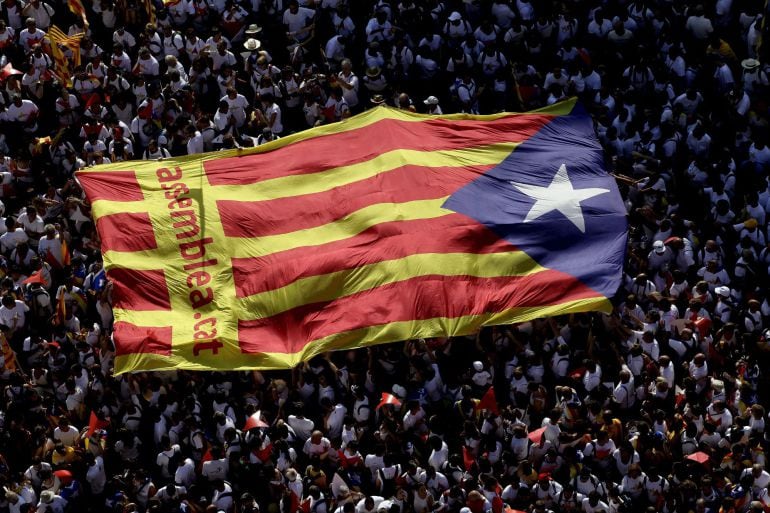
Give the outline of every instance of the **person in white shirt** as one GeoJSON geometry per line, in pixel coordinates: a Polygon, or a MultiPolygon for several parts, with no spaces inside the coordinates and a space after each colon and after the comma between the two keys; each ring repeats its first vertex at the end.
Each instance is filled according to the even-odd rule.
{"type": "Polygon", "coordinates": [[[101,494],[104,490],[106,484],[107,478],[103,460],[101,456],[97,456],[89,451],[85,455],[85,460],[87,467],[86,476],[86,480],[92,494],[97,495],[101,494]]]}
{"type": "Polygon", "coordinates": [[[224,456],[220,447],[212,447],[211,451],[212,459],[203,463],[201,471],[201,476],[212,482],[219,480],[224,480],[227,476],[229,466],[228,461],[224,456]]]}
{"type": "Polygon", "coordinates": [[[349,108],[354,110],[359,104],[358,92],[359,86],[359,80],[352,70],[352,63],[348,58],[341,61],[341,70],[337,77],[336,82],[342,89],[343,98],[347,101],[349,108]]]}
{"type": "Polygon", "coordinates": [[[326,433],[331,440],[336,440],[340,438],[342,434],[343,423],[347,413],[347,408],[341,404],[335,404],[330,399],[325,397],[321,401],[321,406],[326,413],[325,422],[326,433]]]}
{"type": "Polygon", "coordinates": [[[295,40],[300,43],[308,39],[313,33],[315,27],[314,23],[315,15],[315,11],[306,7],[300,7],[298,0],[290,0],[287,8],[283,15],[283,24],[286,30],[288,38],[295,40]]]}
{"type": "Polygon", "coordinates": [[[437,471],[440,470],[449,458],[449,448],[447,444],[436,435],[430,437],[428,441],[431,448],[431,453],[428,460],[428,464],[437,471]]]}
{"type": "Polygon", "coordinates": [[[318,430],[314,430],[309,438],[305,443],[303,447],[303,451],[309,458],[318,458],[322,460],[327,458],[331,449],[331,444],[328,438],[324,437],[322,432],[318,430]]]}
{"type": "Polygon", "coordinates": [[[185,458],[175,472],[174,477],[174,482],[178,485],[188,488],[196,481],[195,462],[190,458],[185,458]]]}
{"type": "Polygon", "coordinates": [[[16,493],[11,491],[6,491],[5,498],[8,504],[8,513],[21,513],[22,507],[29,503],[24,498],[16,493]]]}
{"type": "Polygon", "coordinates": [[[692,37],[700,41],[706,41],[710,35],[714,32],[714,28],[710,19],[705,16],[703,5],[696,5],[693,10],[693,14],[687,18],[685,27],[692,37]]]}
{"type": "Polygon", "coordinates": [[[9,328],[13,331],[21,329],[26,325],[26,315],[30,308],[22,301],[16,300],[11,295],[7,295],[2,298],[0,309],[0,322],[9,328]]]}
{"type": "Polygon", "coordinates": [[[291,415],[289,415],[287,423],[293,430],[299,440],[304,441],[310,438],[315,428],[313,421],[304,417],[302,410],[305,406],[301,403],[295,403],[294,406],[296,413],[291,415]]]}
{"type": "Polygon", "coordinates": [[[74,447],[80,438],[79,430],[69,424],[69,420],[63,416],[59,420],[58,425],[54,430],[53,437],[54,441],[59,441],[66,447],[74,447]]]}
{"type": "Polygon", "coordinates": [[[233,510],[234,500],[232,487],[228,482],[221,480],[214,483],[214,493],[212,499],[211,504],[215,506],[216,511],[221,511],[229,512],[233,510]]]}

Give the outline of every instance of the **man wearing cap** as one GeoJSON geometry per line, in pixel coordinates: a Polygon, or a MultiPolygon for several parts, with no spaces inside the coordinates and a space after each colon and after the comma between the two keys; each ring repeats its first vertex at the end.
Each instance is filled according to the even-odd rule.
{"type": "Polygon", "coordinates": [[[50,490],[43,490],[40,495],[40,500],[38,504],[38,511],[44,511],[48,513],[64,513],[67,503],[65,499],[50,490]]]}
{"type": "Polygon", "coordinates": [[[648,259],[649,269],[656,271],[666,264],[669,264],[672,260],[674,256],[672,250],[665,245],[663,241],[658,240],[653,243],[653,250],[648,255],[648,259]]]}
{"type": "Polygon", "coordinates": [[[734,311],[734,307],[733,303],[730,299],[731,293],[731,289],[727,286],[722,286],[716,287],[715,291],[717,302],[714,308],[714,320],[719,320],[722,324],[729,322],[734,311]]]}
{"type": "Polygon", "coordinates": [[[472,33],[472,28],[469,22],[463,19],[462,15],[457,11],[453,11],[448,17],[443,29],[443,33],[447,38],[451,47],[456,47],[464,40],[467,35],[472,33]]]}
{"type": "Polygon", "coordinates": [[[435,96],[430,96],[423,101],[426,106],[428,114],[439,115],[443,114],[441,107],[440,107],[438,98],[435,96]]]}
{"type": "Polygon", "coordinates": [[[533,489],[533,495],[539,503],[541,500],[545,506],[549,507],[555,502],[562,490],[562,486],[556,481],[551,479],[550,473],[542,472],[538,475],[537,485],[533,489]]]}
{"type": "Polygon", "coordinates": [[[753,58],[742,60],[741,65],[743,69],[742,77],[744,89],[753,100],[756,100],[758,96],[766,92],[770,83],[766,72],[762,69],[760,61],[753,58]]]}

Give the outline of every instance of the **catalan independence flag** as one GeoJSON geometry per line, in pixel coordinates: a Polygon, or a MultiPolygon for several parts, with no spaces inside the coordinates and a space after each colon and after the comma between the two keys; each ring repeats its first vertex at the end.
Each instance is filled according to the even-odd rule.
{"type": "Polygon", "coordinates": [[[158,161],[121,162],[78,171],[99,231],[107,275],[113,284],[117,372],[156,369],[237,369],[290,367],[321,352],[417,338],[469,334],[486,325],[522,322],[538,317],[611,308],[609,300],[619,285],[626,239],[625,209],[614,181],[605,171],[603,154],[589,116],[571,101],[532,113],[430,117],[380,106],[347,120],[295,134],[259,147],[158,161]]]}

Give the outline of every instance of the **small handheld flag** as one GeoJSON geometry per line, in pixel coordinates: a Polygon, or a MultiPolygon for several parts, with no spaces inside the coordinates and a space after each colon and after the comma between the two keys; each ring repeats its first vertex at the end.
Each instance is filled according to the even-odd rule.
{"type": "Polygon", "coordinates": [[[376,407],[375,409],[378,410],[386,405],[391,405],[397,408],[401,406],[401,401],[394,395],[389,393],[383,392],[380,403],[376,407]]]}

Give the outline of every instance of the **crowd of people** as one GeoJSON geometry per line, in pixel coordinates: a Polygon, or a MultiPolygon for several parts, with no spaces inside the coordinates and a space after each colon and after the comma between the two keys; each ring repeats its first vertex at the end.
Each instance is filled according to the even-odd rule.
{"type": "Polygon", "coordinates": [[[2,270],[0,324],[5,340],[0,373],[0,512],[389,513],[642,513],[734,513],[770,511],[766,451],[770,438],[766,368],[770,360],[770,231],[769,65],[762,42],[767,8],[761,0],[246,0],[85,1],[83,17],[73,0],[3,0],[0,4],[0,266],[2,270]],[[212,373],[168,372],[113,375],[111,287],[101,268],[99,238],[74,172],[90,165],[134,159],[157,159],[256,144],[383,105],[425,113],[521,111],[545,106],[575,95],[589,110],[628,209],[629,237],[623,285],[616,295],[613,314],[581,314],[484,329],[475,336],[411,341],[320,356],[291,371],[212,373]]]}

